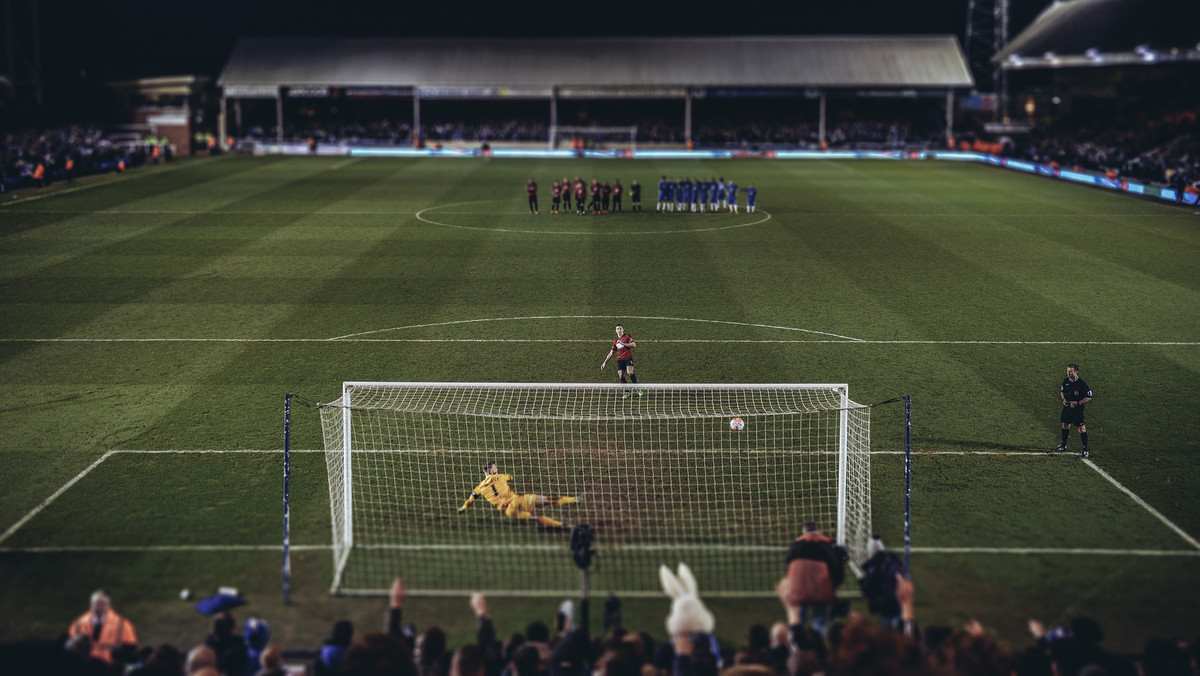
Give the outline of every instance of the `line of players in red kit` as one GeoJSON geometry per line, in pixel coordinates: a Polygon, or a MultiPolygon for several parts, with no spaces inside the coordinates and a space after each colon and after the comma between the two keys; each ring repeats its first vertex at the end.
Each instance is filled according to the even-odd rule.
{"type": "MultiPolygon", "coordinates": [[[[561,182],[554,182],[551,189],[552,201],[551,214],[568,213],[572,211],[572,198],[576,206],[574,210],[580,215],[595,214],[624,213],[623,200],[626,189],[619,180],[600,182],[597,178],[593,178],[589,186],[579,176],[572,181],[564,176],[561,182]]],[[[628,189],[630,200],[630,213],[642,213],[641,187],[637,180],[633,180],[628,189]]],[[[526,187],[529,203],[530,213],[535,215],[539,213],[536,181],[531,178],[526,187]]]]}

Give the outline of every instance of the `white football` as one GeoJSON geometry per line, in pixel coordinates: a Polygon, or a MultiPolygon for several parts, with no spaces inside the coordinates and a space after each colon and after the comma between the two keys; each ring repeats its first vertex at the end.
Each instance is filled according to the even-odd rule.
{"type": "Polygon", "coordinates": [[[729,423],[730,429],[734,431],[740,431],[744,429],[745,425],[744,421],[740,418],[736,418],[731,419],[729,423]]]}

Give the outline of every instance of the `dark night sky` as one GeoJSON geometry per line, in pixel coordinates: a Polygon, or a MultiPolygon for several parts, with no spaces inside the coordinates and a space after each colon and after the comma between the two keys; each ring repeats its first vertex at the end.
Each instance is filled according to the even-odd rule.
{"type": "MultiPolygon", "coordinates": [[[[382,2],[289,0],[129,0],[119,3],[41,0],[43,74],[47,87],[69,87],[112,79],[165,75],[218,75],[237,39],[244,36],[397,36],[410,37],[686,35],[899,34],[964,34],[968,0],[792,0],[731,0],[723,2],[665,2],[618,0],[595,2],[528,0],[520,2],[472,2],[432,0],[382,2]]],[[[1011,0],[1012,35],[1029,23],[1050,0],[1011,0]]]]}

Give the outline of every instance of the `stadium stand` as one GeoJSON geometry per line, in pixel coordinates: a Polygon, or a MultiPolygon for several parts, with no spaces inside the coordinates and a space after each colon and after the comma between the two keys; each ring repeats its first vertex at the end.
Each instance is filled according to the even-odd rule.
{"type": "Polygon", "coordinates": [[[0,193],[22,188],[45,186],[54,181],[69,180],[90,174],[123,171],[144,165],[149,161],[169,161],[174,151],[169,144],[160,144],[159,140],[119,134],[107,135],[98,128],[83,126],[68,126],[53,129],[10,132],[0,138],[0,193]]]}
{"type": "MultiPolygon", "coordinates": [[[[687,144],[702,141],[703,109],[711,102],[740,102],[739,117],[750,116],[767,101],[807,102],[805,126],[816,129],[818,143],[825,141],[825,104],[828,96],[869,98],[885,95],[898,101],[927,98],[941,107],[940,126],[943,140],[948,135],[946,109],[952,106],[954,93],[973,85],[969,71],[954,36],[786,37],[530,39],[314,39],[257,38],[240,40],[218,81],[230,133],[241,137],[256,129],[281,143],[318,120],[325,133],[340,138],[344,133],[325,124],[344,125],[346,109],[361,110],[364,101],[373,101],[378,114],[353,121],[370,129],[386,118],[410,125],[409,141],[486,140],[548,141],[550,126],[579,123],[568,108],[615,102],[644,112],[670,106],[673,113],[651,112],[618,120],[592,116],[589,123],[600,126],[637,125],[639,137],[651,142],[687,144]],[[436,105],[455,102],[464,107],[484,101],[499,104],[528,101],[540,112],[480,121],[460,113],[430,113],[436,105]]],[[[893,113],[879,135],[883,138],[900,115],[893,113]]],[[[749,142],[770,142],[775,134],[761,134],[749,142]]],[[[403,139],[387,129],[388,138],[403,139]]]]}
{"type": "MultiPolygon", "coordinates": [[[[349,622],[338,622],[341,638],[313,652],[282,653],[278,644],[262,646],[260,663],[236,674],[313,673],[374,674],[472,674],[478,676],[629,676],[640,674],[687,676],[798,676],[805,674],[1018,674],[1034,676],[1057,674],[1195,674],[1200,642],[1151,637],[1139,655],[1117,655],[1103,648],[1104,631],[1094,619],[1079,615],[1054,628],[1030,619],[1031,644],[1013,649],[989,637],[986,629],[973,619],[962,627],[919,627],[912,614],[914,596],[911,584],[896,589],[908,621],[904,629],[893,629],[867,617],[851,616],[837,621],[824,636],[800,622],[797,608],[784,601],[789,623],[773,622],[777,629],[767,632],[772,617],[750,627],[744,646],[721,645],[710,633],[679,633],[658,644],[649,634],[619,626],[619,599],[609,597],[604,614],[615,621],[602,636],[593,636],[573,621],[570,604],[562,604],[553,632],[539,620],[501,641],[482,595],[471,597],[477,630],[474,644],[438,647],[437,667],[424,659],[415,624],[404,624],[403,609],[406,591],[397,579],[381,631],[355,634],[349,622]]],[[[60,638],[0,645],[0,670],[14,674],[106,675],[127,674],[179,675],[217,666],[220,657],[200,640],[187,654],[170,644],[124,651],[109,664],[88,656],[89,643],[60,638]]],[[[434,625],[420,635],[445,635],[434,625]]],[[[236,620],[226,612],[218,620],[229,625],[236,620]]],[[[245,641],[253,640],[248,628],[245,641]]]]}

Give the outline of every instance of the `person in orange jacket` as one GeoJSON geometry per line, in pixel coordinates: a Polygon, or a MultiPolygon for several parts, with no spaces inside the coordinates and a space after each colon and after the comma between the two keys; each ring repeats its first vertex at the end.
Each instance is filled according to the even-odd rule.
{"type": "Polygon", "coordinates": [[[113,661],[113,651],[125,645],[137,646],[138,641],[134,624],[111,609],[110,599],[104,591],[97,591],[91,595],[91,608],[71,624],[68,631],[68,636],[87,635],[92,641],[91,657],[110,663],[113,661]]]}

